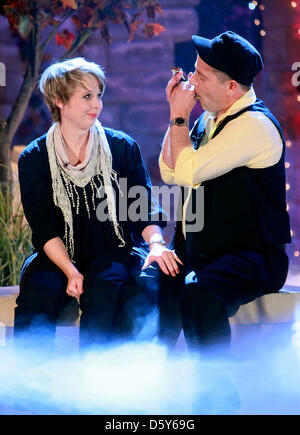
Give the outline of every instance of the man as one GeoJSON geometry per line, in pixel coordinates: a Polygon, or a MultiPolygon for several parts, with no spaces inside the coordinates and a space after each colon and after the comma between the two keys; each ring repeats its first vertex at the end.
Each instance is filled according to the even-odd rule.
{"type": "Polygon", "coordinates": [[[260,54],[248,41],[231,31],[227,31],[211,40],[197,36],[192,37],[198,55],[195,65],[195,72],[189,74],[188,81],[182,81],[182,71],[175,74],[168,83],[166,91],[170,109],[170,125],[164,139],[160,160],[161,178],[167,183],[189,188],[187,197],[183,206],[183,222],[177,224],[173,247],[185,265],[176,278],[164,277],[161,292],[161,338],[173,346],[182,326],[188,347],[192,350],[210,351],[217,348],[228,350],[230,345],[230,330],[229,319],[241,305],[250,301],[261,295],[277,291],[285,284],[288,268],[288,259],[283,246],[290,241],[290,228],[286,205],[285,191],[284,140],[280,126],[272,114],[256,96],[252,86],[256,75],[264,68],[260,54]],[[188,223],[187,210],[195,210],[199,214],[204,213],[204,224],[202,229],[193,230],[193,226],[188,223]],[[189,117],[197,99],[204,110],[189,135],[189,117]],[[198,194],[199,189],[204,189],[204,198],[198,194]]]}

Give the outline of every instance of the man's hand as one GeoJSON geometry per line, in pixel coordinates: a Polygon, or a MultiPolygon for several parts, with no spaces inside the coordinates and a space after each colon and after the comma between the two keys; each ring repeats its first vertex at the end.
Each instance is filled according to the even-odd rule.
{"type": "Polygon", "coordinates": [[[184,73],[181,71],[174,75],[169,81],[166,90],[166,94],[168,101],[170,105],[170,119],[173,119],[175,117],[179,117],[188,118],[195,104],[196,104],[194,87],[187,81],[179,81],[184,73]]]}
{"type": "Polygon", "coordinates": [[[157,262],[160,268],[166,275],[170,275],[174,277],[180,272],[179,268],[177,263],[183,264],[179,258],[174,251],[168,249],[158,243],[153,243],[151,247],[150,252],[147,257],[143,266],[142,269],[143,270],[149,266],[152,262],[157,262]]]}

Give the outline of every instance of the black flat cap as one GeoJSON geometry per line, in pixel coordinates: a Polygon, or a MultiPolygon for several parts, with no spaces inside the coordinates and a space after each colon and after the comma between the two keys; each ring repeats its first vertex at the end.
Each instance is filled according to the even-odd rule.
{"type": "Polygon", "coordinates": [[[206,63],[212,67],[228,74],[233,79],[243,85],[251,85],[255,77],[263,68],[263,62],[261,56],[254,46],[245,39],[232,31],[227,31],[211,39],[204,38],[196,35],[191,36],[200,58],[206,63]]]}

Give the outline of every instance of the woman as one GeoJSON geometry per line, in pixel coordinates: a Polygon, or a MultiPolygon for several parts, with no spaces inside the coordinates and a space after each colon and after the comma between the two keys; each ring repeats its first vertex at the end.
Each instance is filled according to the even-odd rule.
{"type": "MultiPolygon", "coordinates": [[[[15,312],[15,337],[28,337],[36,342],[38,332],[54,337],[56,321],[62,309],[71,298],[77,298],[82,312],[80,326],[80,345],[84,347],[91,344],[101,345],[116,338],[136,339],[143,329],[142,321],[156,306],[156,282],[152,263],[157,262],[164,273],[176,276],[179,260],[173,252],[165,248],[161,230],[163,226],[161,210],[151,198],[151,183],[137,144],[125,133],[102,127],[97,119],[103,107],[102,98],[105,87],[104,71],[97,65],[82,58],[76,58],[51,65],[45,70],[40,80],[40,89],[51,112],[54,123],[46,134],[35,140],[24,149],[18,162],[22,204],[26,217],[32,230],[32,243],[36,251],[25,260],[21,273],[20,291],[15,312]],[[128,192],[122,192],[120,186],[125,179],[128,191],[132,186],[142,186],[146,194],[144,205],[149,206],[144,220],[130,219],[130,212],[124,217],[124,197],[128,192]],[[150,252],[145,249],[145,241],[149,246],[150,252]],[[118,217],[122,213],[122,222],[118,217]]],[[[126,198],[126,213],[134,199],[126,198]]]]}

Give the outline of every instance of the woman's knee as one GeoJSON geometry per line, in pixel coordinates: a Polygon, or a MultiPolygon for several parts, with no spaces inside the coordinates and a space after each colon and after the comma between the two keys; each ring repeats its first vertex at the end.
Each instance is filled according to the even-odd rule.
{"type": "Polygon", "coordinates": [[[61,274],[51,271],[38,271],[31,273],[23,279],[20,285],[20,293],[16,301],[17,306],[30,307],[34,311],[42,312],[55,311],[59,301],[65,297],[67,298],[66,291],[67,279],[61,274]]]}

